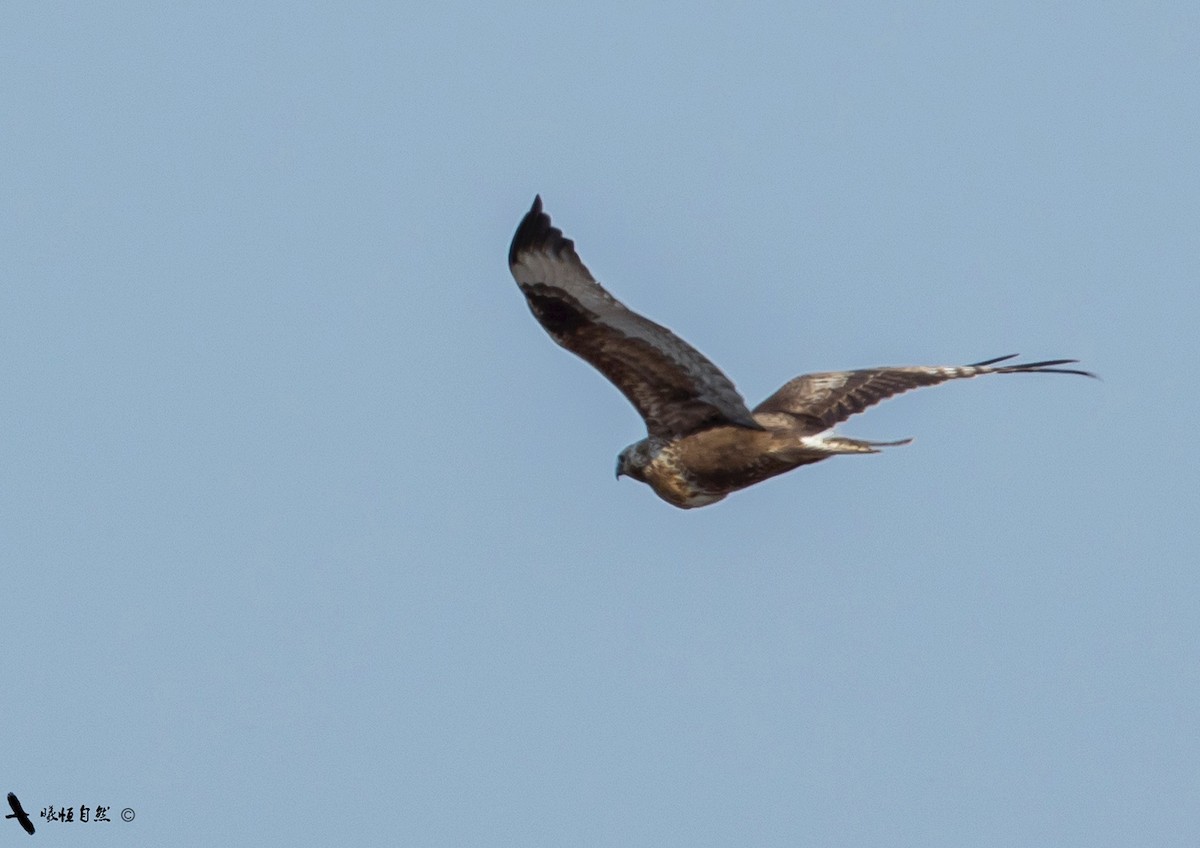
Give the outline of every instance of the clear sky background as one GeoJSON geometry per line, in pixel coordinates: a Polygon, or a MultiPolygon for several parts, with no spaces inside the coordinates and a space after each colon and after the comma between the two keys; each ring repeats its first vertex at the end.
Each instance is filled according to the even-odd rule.
{"type": "MultiPolygon", "coordinates": [[[[1200,463],[1196,437],[1200,235],[1200,6],[1139,2],[656,4],[6,3],[0,39],[0,622],[4,659],[1,789],[19,794],[44,845],[797,846],[1194,846],[1200,830],[1200,463]],[[1079,357],[1104,380],[1037,376],[982,379],[909,394],[849,422],[848,435],[917,441],[879,456],[834,458],[686,513],[612,473],[618,450],[644,434],[633,408],[590,367],[555,346],[531,317],[504,261],[512,232],[537,192],[595,274],[623,301],[680,333],[728,372],[752,404],[801,372],[891,364],[957,364],[1020,351],[1026,358],[1079,357]],[[45,805],[112,805],[109,825],[40,821],[45,805]]],[[[0,821],[0,844],[26,839],[13,822],[0,821]]]]}

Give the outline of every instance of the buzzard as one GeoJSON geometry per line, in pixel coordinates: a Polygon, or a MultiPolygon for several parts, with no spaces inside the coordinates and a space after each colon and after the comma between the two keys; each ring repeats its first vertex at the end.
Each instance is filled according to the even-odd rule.
{"type": "Polygon", "coordinates": [[[668,329],[625,307],[594,279],[575,251],[574,243],[553,226],[538,195],[516,231],[509,250],[509,266],[535,317],[557,343],[592,364],[630,400],[646,423],[648,437],[627,447],[618,455],[616,473],[648,484],[662,500],[684,509],[710,505],[737,491],[787,471],[840,454],[878,454],[879,448],[908,444],[912,439],[888,442],[861,441],[834,433],[834,426],[880,401],[912,389],[989,374],[1054,373],[1095,377],[1090,372],[1061,367],[1078,361],[1068,359],[1006,364],[1015,354],[960,366],[903,366],[808,374],[791,380],[751,411],[728,377],[708,359],[668,329]]]}

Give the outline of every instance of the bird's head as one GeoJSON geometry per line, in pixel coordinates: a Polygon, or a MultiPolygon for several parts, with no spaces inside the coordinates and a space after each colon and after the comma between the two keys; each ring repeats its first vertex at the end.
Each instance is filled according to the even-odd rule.
{"type": "Polygon", "coordinates": [[[645,469],[652,457],[650,441],[646,439],[628,446],[622,450],[617,459],[616,470],[617,480],[625,475],[641,482],[646,482],[645,469]]]}

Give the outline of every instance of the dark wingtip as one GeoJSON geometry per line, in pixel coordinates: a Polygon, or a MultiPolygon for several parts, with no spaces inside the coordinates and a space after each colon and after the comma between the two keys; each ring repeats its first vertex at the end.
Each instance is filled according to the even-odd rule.
{"type": "MultiPolygon", "coordinates": [[[[1053,373],[1079,375],[1099,380],[1099,376],[1092,372],[1080,369],[1062,368],[1056,366],[1075,364],[1080,361],[1075,359],[1056,359],[1026,363],[1019,363],[994,369],[994,373],[1053,373]]],[[[1012,356],[1008,356],[977,364],[983,366],[1013,358],[1012,356]]]]}
{"type": "Polygon", "coordinates": [[[563,237],[561,230],[552,226],[550,218],[543,210],[540,194],[535,196],[532,206],[520,223],[510,245],[508,260],[510,267],[516,264],[519,253],[528,250],[539,249],[548,249],[556,253],[565,249],[573,249],[573,242],[563,237]]]}
{"type": "Polygon", "coordinates": [[[1080,369],[1043,368],[1042,368],[1033,373],[1051,373],[1070,374],[1082,376],[1098,380],[1103,380],[1096,373],[1080,369]]]}
{"type": "Polygon", "coordinates": [[[968,367],[985,367],[1004,361],[1016,358],[1020,354],[1010,354],[974,363],[970,363],[968,367]]]}

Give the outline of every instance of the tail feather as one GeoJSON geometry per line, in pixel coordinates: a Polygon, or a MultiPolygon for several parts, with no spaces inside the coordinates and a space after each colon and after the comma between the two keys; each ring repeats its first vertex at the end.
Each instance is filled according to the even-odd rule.
{"type": "Polygon", "coordinates": [[[853,440],[872,447],[883,447],[906,446],[914,441],[914,437],[909,437],[904,439],[891,441],[877,441],[853,440]]]}
{"type": "Polygon", "coordinates": [[[880,452],[879,448],[909,445],[913,441],[912,437],[894,441],[871,441],[851,438],[838,435],[827,435],[820,438],[809,441],[809,446],[831,454],[876,453],[880,452]]]}

